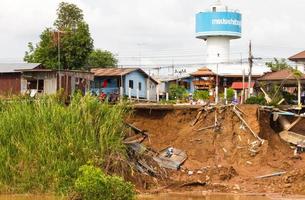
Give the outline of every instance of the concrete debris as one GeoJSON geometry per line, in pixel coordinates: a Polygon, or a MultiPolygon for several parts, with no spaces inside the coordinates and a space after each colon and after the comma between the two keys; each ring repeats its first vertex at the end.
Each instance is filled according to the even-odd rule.
{"type": "Polygon", "coordinates": [[[252,162],[250,161],[246,161],[247,164],[252,165],[252,162]]]}
{"type": "Polygon", "coordinates": [[[169,147],[168,148],[161,150],[157,156],[153,157],[153,158],[160,166],[165,168],[170,169],[178,170],[187,158],[186,152],[177,148],[169,147]],[[172,152],[170,156],[169,157],[168,152],[170,151],[172,152]]]}
{"type": "Polygon", "coordinates": [[[192,171],[188,171],[188,175],[190,176],[194,174],[194,172],[192,171]]]}
{"type": "Polygon", "coordinates": [[[250,142],[249,147],[250,155],[253,156],[254,156],[258,153],[260,149],[259,149],[261,145],[261,142],[259,141],[255,141],[251,143],[250,142]]]}

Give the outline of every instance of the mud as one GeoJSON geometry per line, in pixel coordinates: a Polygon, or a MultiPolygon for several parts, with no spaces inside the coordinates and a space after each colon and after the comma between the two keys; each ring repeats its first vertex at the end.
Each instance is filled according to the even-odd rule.
{"type": "MultiPolygon", "coordinates": [[[[200,131],[197,130],[214,124],[215,113],[213,112],[204,117],[202,116],[195,126],[190,126],[196,117],[198,111],[185,109],[181,110],[172,110],[162,111],[158,110],[138,109],[133,114],[127,121],[140,128],[148,131],[149,135],[149,139],[144,143],[157,151],[170,146],[187,151],[188,158],[182,167],[179,171],[169,171],[168,179],[162,183],[157,180],[146,184],[146,189],[153,191],[186,191],[207,190],[217,192],[233,192],[244,193],[244,192],[267,193],[305,194],[305,170],[304,154],[298,159],[293,158],[293,151],[290,146],[281,140],[276,132],[270,127],[270,118],[269,113],[264,112],[258,113],[258,107],[254,105],[244,105],[239,107],[244,112],[244,117],[253,130],[266,141],[261,146],[256,149],[259,152],[253,154],[250,150],[253,143],[257,140],[241,122],[231,110],[227,109],[223,112],[218,114],[218,118],[221,124],[221,128],[218,132],[211,129],[200,131]],[[275,177],[264,179],[257,179],[254,177],[281,171],[287,171],[286,175],[279,177],[275,177]],[[181,184],[190,182],[203,182],[208,183],[204,186],[194,186],[180,188],[181,184]],[[192,175],[188,175],[191,170],[192,175]]],[[[298,128],[298,130],[305,128],[301,124],[298,128]]]]}

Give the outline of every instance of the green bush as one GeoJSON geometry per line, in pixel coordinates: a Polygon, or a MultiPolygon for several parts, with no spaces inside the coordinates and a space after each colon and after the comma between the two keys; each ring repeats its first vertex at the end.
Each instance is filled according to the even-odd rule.
{"type": "Polygon", "coordinates": [[[251,97],[246,100],[246,104],[253,104],[266,105],[266,101],[264,97],[262,96],[253,96],[251,97]]]}
{"type": "Polygon", "coordinates": [[[124,180],[117,176],[108,176],[99,168],[93,167],[95,166],[84,165],[79,170],[81,174],[75,182],[75,186],[76,192],[78,192],[83,200],[131,200],[135,198],[134,188],[132,184],[128,182],[124,182],[124,180]]]}
{"type": "Polygon", "coordinates": [[[205,90],[196,90],[194,93],[194,99],[197,100],[208,100],[210,96],[209,93],[209,91],[205,90]]]}
{"type": "Polygon", "coordinates": [[[172,100],[185,100],[188,96],[187,90],[183,87],[180,86],[176,84],[171,84],[169,88],[169,98],[172,100]]]}

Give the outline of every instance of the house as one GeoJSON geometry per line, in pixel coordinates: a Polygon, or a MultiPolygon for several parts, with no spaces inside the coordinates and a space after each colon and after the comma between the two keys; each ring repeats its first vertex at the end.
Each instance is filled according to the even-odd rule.
{"type": "Polygon", "coordinates": [[[192,81],[192,77],[190,75],[186,75],[184,76],[172,76],[162,77],[154,78],[160,83],[159,86],[159,94],[164,97],[166,96],[166,92],[167,94],[171,85],[175,84],[185,88],[189,94],[194,92],[194,86],[192,81]]]}
{"type": "MultiPolygon", "coordinates": [[[[285,69],[274,72],[271,72],[267,73],[261,77],[257,79],[260,82],[264,83],[265,85],[276,84],[277,84],[289,87],[292,86],[297,86],[297,79],[292,70],[288,69],[285,69]]],[[[301,84],[305,84],[305,75],[303,74],[300,78],[301,84]]]]}
{"type": "Polygon", "coordinates": [[[132,98],[144,99],[153,100],[157,100],[158,86],[158,82],[147,74],[142,69],[138,68],[95,68],[90,71],[94,74],[94,80],[91,84],[91,91],[97,94],[104,93],[109,95],[113,93],[120,94],[120,96],[128,96],[132,98]]]}
{"type": "Polygon", "coordinates": [[[47,69],[41,64],[39,63],[0,63],[0,95],[19,94],[23,94],[31,90],[35,93],[48,94],[53,94],[60,89],[64,89],[66,96],[70,95],[77,89],[79,89],[85,93],[89,88],[91,79],[93,81],[93,74],[89,72],[78,71],[70,70],[60,70],[62,71],[47,69]]]}
{"type": "MultiPolygon", "coordinates": [[[[228,65],[220,64],[216,66],[203,67],[190,75],[193,77],[193,82],[195,90],[214,90],[218,83],[219,88],[219,92],[224,92],[224,88],[232,88],[240,91],[243,86],[242,82],[244,77],[246,82],[247,82],[248,73],[249,69],[248,65],[240,66],[242,65],[234,65],[232,64],[228,65]]],[[[253,88],[256,80],[260,77],[265,73],[271,71],[265,66],[257,65],[259,66],[253,66],[252,75],[251,88],[253,88]]],[[[244,86],[247,90],[248,86],[248,83],[244,83],[244,86]]]]}
{"type": "Polygon", "coordinates": [[[55,94],[58,90],[63,89],[65,96],[69,96],[74,93],[74,91],[78,90],[85,94],[90,88],[90,81],[93,81],[94,77],[92,73],[84,71],[76,70],[56,70],[48,69],[41,67],[40,68],[28,69],[21,69],[15,71],[21,72],[21,93],[25,93],[27,91],[34,91],[41,94],[55,94]]]}
{"type": "Polygon", "coordinates": [[[301,95],[302,97],[302,101],[304,104],[304,97],[305,99],[304,93],[302,89],[305,85],[305,76],[304,74],[300,74],[300,76],[296,76],[296,74],[290,69],[285,69],[274,72],[270,72],[259,78],[258,81],[259,82],[266,87],[268,93],[274,86],[275,85],[279,86],[279,91],[284,92],[286,92],[298,96],[298,103],[300,106],[301,102],[301,95]]]}
{"type": "Polygon", "coordinates": [[[303,73],[305,72],[305,51],[301,51],[303,52],[297,53],[297,54],[292,56],[288,58],[289,60],[295,62],[296,64],[296,68],[303,73]]]}
{"type": "Polygon", "coordinates": [[[216,84],[216,74],[211,70],[206,67],[202,67],[204,68],[201,68],[197,71],[193,73],[191,73],[191,75],[193,78],[193,82],[195,90],[209,90],[213,88],[215,88],[216,84]]]}
{"type": "Polygon", "coordinates": [[[37,69],[42,67],[43,66],[39,63],[0,63],[0,95],[19,94],[20,94],[22,86],[21,76],[22,74],[21,72],[16,70],[28,69],[32,70],[33,69],[37,69]]]}

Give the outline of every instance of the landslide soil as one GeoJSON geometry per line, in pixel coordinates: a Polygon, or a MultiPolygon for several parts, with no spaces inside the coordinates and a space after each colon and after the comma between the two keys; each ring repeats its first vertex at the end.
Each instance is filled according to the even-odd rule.
{"type": "MultiPolygon", "coordinates": [[[[243,105],[239,107],[244,112],[243,116],[247,122],[258,135],[266,141],[258,148],[258,153],[252,155],[250,149],[251,143],[257,140],[249,130],[243,126],[241,122],[229,107],[221,113],[217,113],[221,128],[218,132],[211,129],[200,131],[197,129],[213,125],[215,117],[215,112],[211,112],[205,116],[204,111],[198,122],[193,127],[191,124],[195,119],[198,111],[189,109],[164,111],[157,110],[139,109],[135,110],[133,114],[127,121],[141,129],[148,131],[149,135],[149,139],[144,142],[144,144],[158,151],[170,146],[187,151],[188,158],[179,171],[169,171],[169,179],[157,187],[167,186],[167,190],[171,191],[180,190],[209,190],[217,192],[233,192],[277,193],[296,194],[305,194],[305,169],[304,154],[299,159],[293,158],[293,149],[286,143],[281,140],[277,133],[271,128],[270,114],[266,112],[259,112],[258,106],[254,105],[243,105]],[[287,171],[287,174],[282,176],[263,179],[256,179],[255,177],[281,171],[287,171]],[[199,186],[177,187],[179,185],[192,182],[208,183],[204,186],[199,186]]],[[[302,129],[302,125],[298,125],[298,129],[302,129]]],[[[157,189],[153,187],[148,187],[151,189],[157,189]]]]}

